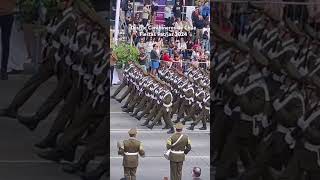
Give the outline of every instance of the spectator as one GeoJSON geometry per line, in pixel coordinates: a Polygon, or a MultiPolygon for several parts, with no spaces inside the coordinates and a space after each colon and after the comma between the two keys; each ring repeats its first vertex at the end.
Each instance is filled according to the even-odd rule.
{"type": "Polygon", "coordinates": [[[178,45],[179,50],[180,49],[184,59],[187,59],[187,45],[184,39],[185,38],[181,38],[180,43],[178,45]]]}
{"type": "Polygon", "coordinates": [[[151,12],[152,24],[154,24],[155,19],[155,15],[157,14],[155,14],[158,10],[158,3],[154,0],[152,2],[151,8],[151,12]]]}
{"type": "Polygon", "coordinates": [[[196,50],[200,48],[201,48],[201,46],[200,39],[196,39],[195,43],[193,44],[192,49],[196,50]]]}
{"type": "Polygon", "coordinates": [[[170,68],[172,64],[172,61],[170,55],[169,56],[168,51],[164,50],[162,55],[161,60],[163,60],[162,63],[163,64],[167,67],[170,68]]]}
{"type": "Polygon", "coordinates": [[[175,19],[180,18],[181,20],[182,9],[182,5],[181,5],[179,0],[177,1],[176,2],[176,3],[173,8],[173,11],[172,9],[175,19]]]}
{"type": "Polygon", "coordinates": [[[205,21],[201,15],[199,15],[197,21],[195,22],[196,32],[196,37],[199,38],[202,36],[202,32],[204,27],[206,26],[205,21]]]}
{"type": "Polygon", "coordinates": [[[124,17],[128,16],[127,15],[128,9],[129,11],[129,5],[128,7],[129,3],[129,0],[122,0],[121,3],[121,8],[124,12],[124,17]]]}
{"type": "Polygon", "coordinates": [[[146,51],[147,57],[146,68],[149,69],[150,67],[150,55],[153,48],[153,45],[152,40],[151,42],[149,38],[145,41],[147,41],[146,46],[146,51]]]}
{"type": "Polygon", "coordinates": [[[144,4],[143,10],[142,21],[143,25],[146,26],[149,20],[151,12],[150,6],[147,6],[147,4],[144,4]]]}
{"type": "Polygon", "coordinates": [[[172,8],[171,10],[170,6],[166,5],[165,9],[164,10],[165,25],[165,26],[169,27],[170,25],[172,14],[172,8]]]}
{"type": "Polygon", "coordinates": [[[144,70],[147,71],[146,62],[147,64],[147,55],[146,55],[144,47],[140,47],[139,50],[140,48],[139,57],[139,63],[144,70]]]}
{"type": "Polygon", "coordinates": [[[175,46],[174,36],[173,38],[172,36],[169,42],[168,52],[170,56],[173,55],[173,51],[175,46]]]}
{"type": "Polygon", "coordinates": [[[196,7],[194,11],[193,11],[191,16],[192,22],[193,26],[197,20],[199,15],[200,15],[199,8],[200,7],[196,7]]]}
{"type": "Polygon", "coordinates": [[[10,51],[10,40],[11,34],[14,18],[14,12],[16,5],[16,0],[1,0],[0,3],[0,25],[2,41],[2,49],[1,66],[0,79],[3,80],[7,80],[8,78],[7,70],[8,62],[10,51]]]}
{"type": "Polygon", "coordinates": [[[164,51],[164,52],[162,56],[162,60],[165,61],[171,61],[170,56],[167,51],[164,51]]]}
{"type": "Polygon", "coordinates": [[[187,17],[185,21],[183,21],[184,26],[184,30],[188,32],[189,33],[193,30],[193,26],[192,21],[188,18],[187,17]]]}
{"type": "Polygon", "coordinates": [[[110,77],[111,87],[113,83],[113,79],[114,69],[118,59],[115,53],[114,53],[112,48],[110,49],[112,53],[111,55],[110,66],[110,71],[111,75],[110,73],[110,77]]]}
{"type": "Polygon", "coordinates": [[[202,9],[201,14],[204,18],[205,20],[210,14],[210,6],[209,2],[207,2],[203,5],[202,9]]]}
{"type": "Polygon", "coordinates": [[[139,13],[136,13],[134,19],[135,20],[133,20],[135,25],[138,26],[142,23],[142,20],[139,13]]]}
{"type": "Polygon", "coordinates": [[[312,4],[308,5],[309,22],[316,32],[319,32],[320,30],[320,3],[317,3],[317,2],[319,1],[317,0],[309,0],[310,3],[316,3],[316,4],[312,4]]]}
{"type": "Polygon", "coordinates": [[[151,64],[151,72],[154,76],[155,74],[156,76],[157,70],[159,67],[159,59],[160,59],[159,57],[158,48],[156,44],[154,44],[153,47],[153,49],[150,54],[151,64]]]}
{"type": "Polygon", "coordinates": [[[184,26],[182,20],[181,22],[181,18],[177,18],[174,26],[176,31],[182,31],[184,26]]]}
{"type": "Polygon", "coordinates": [[[196,61],[200,58],[199,48],[195,48],[197,49],[193,49],[191,57],[191,60],[196,61]]]}
{"type": "Polygon", "coordinates": [[[145,40],[144,42],[144,38],[140,38],[140,42],[138,42],[137,47],[138,49],[143,48],[144,48],[144,51],[146,49],[145,45],[146,46],[145,40]]]}
{"type": "Polygon", "coordinates": [[[174,58],[173,66],[178,69],[181,70],[182,68],[181,56],[180,55],[177,51],[176,53],[175,51],[174,58]]]}
{"type": "Polygon", "coordinates": [[[205,51],[210,51],[210,47],[209,36],[208,31],[204,31],[202,39],[202,49],[207,50],[205,51]]]}
{"type": "Polygon", "coordinates": [[[201,50],[203,49],[199,50],[199,59],[198,57],[199,67],[200,67],[205,69],[206,67],[206,57],[204,56],[206,56],[203,50],[201,50]]]}

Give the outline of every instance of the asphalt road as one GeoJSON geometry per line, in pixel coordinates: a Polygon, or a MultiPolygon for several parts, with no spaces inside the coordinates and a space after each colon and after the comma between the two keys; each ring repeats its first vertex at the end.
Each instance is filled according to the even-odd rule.
{"type": "MultiPolygon", "coordinates": [[[[42,122],[34,132],[31,132],[23,126],[18,123],[16,119],[6,118],[0,117],[0,180],[81,180],[77,175],[70,175],[63,172],[60,165],[49,161],[46,161],[38,157],[35,153],[34,144],[42,139],[47,133],[58,110],[61,106],[59,105],[49,116],[47,119],[42,122]]],[[[27,81],[29,76],[20,74],[22,75],[10,75],[8,81],[0,81],[0,108],[4,108],[9,104],[16,93],[23,85],[23,83],[27,81]]],[[[54,89],[56,84],[55,79],[51,79],[41,86],[36,92],[19,111],[19,114],[31,114],[35,111],[54,89]]],[[[92,168],[97,164],[93,164],[88,167],[92,168]]],[[[81,150],[76,154],[79,156],[81,150]]],[[[106,180],[106,176],[102,179],[106,180]]]]}
{"type": "MultiPolygon", "coordinates": [[[[164,177],[170,177],[170,172],[169,161],[163,157],[163,153],[165,150],[165,146],[166,140],[171,136],[166,133],[167,130],[162,130],[159,125],[152,130],[140,125],[144,120],[144,118],[138,121],[127,113],[122,112],[121,107],[124,102],[121,104],[112,99],[111,104],[110,120],[111,136],[110,152],[111,156],[110,162],[111,174],[111,180],[117,180],[123,177],[122,157],[117,154],[117,141],[119,141],[128,138],[128,130],[133,127],[138,128],[138,133],[137,138],[142,141],[146,152],[146,157],[139,160],[139,166],[137,172],[137,179],[142,180],[163,180],[164,177]]],[[[183,168],[183,180],[192,180],[191,174],[192,168],[196,166],[201,167],[202,171],[202,176],[200,177],[204,180],[210,180],[210,138],[209,130],[205,131],[196,130],[190,131],[185,129],[184,131],[190,138],[192,142],[192,151],[187,156],[183,168]]],[[[113,93],[116,87],[112,87],[111,92],[113,93]]]]}
{"type": "MultiPolygon", "coordinates": [[[[0,117],[0,179],[7,180],[80,180],[78,176],[64,173],[61,169],[61,165],[41,159],[35,154],[35,150],[33,144],[41,140],[47,133],[60,107],[60,104],[38,127],[34,132],[31,132],[14,119],[0,117]]],[[[110,180],[117,180],[123,177],[122,157],[117,155],[116,142],[127,138],[127,131],[132,127],[137,127],[139,131],[138,137],[144,144],[146,152],[146,157],[140,160],[140,165],[137,172],[137,178],[140,180],[162,180],[165,176],[169,177],[169,162],[162,156],[165,149],[165,143],[169,135],[158,126],[153,131],[139,125],[141,123],[128,114],[121,111],[120,104],[114,100],[111,100],[111,119],[110,123],[111,127],[111,155],[110,159],[111,175],[110,180]]],[[[183,180],[191,180],[191,171],[194,166],[198,166],[202,168],[202,179],[209,180],[209,160],[210,156],[209,147],[209,131],[199,131],[201,130],[189,131],[185,130],[185,133],[190,136],[193,149],[187,157],[183,167],[183,180]]],[[[0,81],[0,108],[6,107],[11,101],[14,96],[27,80],[29,76],[25,75],[11,75],[8,81],[0,81]]],[[[41,104],[55,88],[56,83],[54,79],[51,79],[41,86],[36,92],[19,111],[19,114],[28,115],[34,113],[41,104]]],[[[95,166],[95,162],[89,166],[89,170],[95,166]]],[[[102,179],[106,180],[108,178],[104,177],[102,179]]],[[[76,156],[79,156],[79,151],[76,156]]]]}

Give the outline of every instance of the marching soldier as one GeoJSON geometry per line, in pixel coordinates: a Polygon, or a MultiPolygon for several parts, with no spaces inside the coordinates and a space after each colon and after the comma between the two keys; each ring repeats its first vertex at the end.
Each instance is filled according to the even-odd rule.
{"type": "Polygon", "coordinates": [[[136,171],[137,171],[139,155],[143,158],[145,156],[145,152],[143,148],[143,144],[139,141],[136,139],[137,131],[134,127],[128,131],[130,137],[128,140],[124,140],[122,144],[121,145],[117,144],[119,149],[118,154],[123,156],[123,157],[124,177],[129,180],[136,180],[136,171]]]}
{"type": "Polygon", "coordinates": [[[185,155],[188,154],[191,149],[191,142],[188,136],[182,133],[183,128],[183,124],[181,123],[177,123],[175,127],[176,129],[176,133],[171,136],[167,141],[166,148],[171,151],[170,152],[168,160],[170,160],[170,179],[173,180],[181,180],[182,178],[182,170],[183,162],[185,159],[185,155]]]}

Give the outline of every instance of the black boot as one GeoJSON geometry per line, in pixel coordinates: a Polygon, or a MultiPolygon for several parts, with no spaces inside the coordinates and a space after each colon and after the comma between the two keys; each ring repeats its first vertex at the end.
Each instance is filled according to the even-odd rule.
{"type": "Polygon", "coordinates": [[[136,117],[137,115],[137,113],[135,112],[133,113],[129,116],[136,117]]]}
{"type": "Polygon", "coordinates": [[[121,106],[122,109],[124,109],[128,108],[128,105],[124,104],[126,105],[121,106]]]}
{"type": "Polygon", "coordinates": [[[8,108],[6,109],[0,109],[0,117],[3,116],[12,118],[16,118],[17,116],[17,110],[12,108],[8,108]]]}
{"type": "Polygon", "coordinates": [[[167,125],[166,125],[161,129],[169,129],[171,128],[167,125]]]}
{"type": "Polygon", "coordinates": [[[37,155],[41,158],[52,161],[59,162],[63,159],[63,152],[58,150],[47,150],[49,151],[41,152],[37,152],[37,155]]]}
{"type": "Polygon", "coordinates": [[[140,125],[142,126],[147,126],[149,124],[149,120],[147,120],[142,124],[140,125]]]}
{"type": "Polygon", "coordinates": [[[103,174],[106,172],[107,168],[105,167],[102,166],[104,165],[99,165],[97,168],[92,171],[85,173],[81,175],[82,180],[100,180],[103,174]]]}
{"type": "Polygon", "coordinates": [[[71,163],[65,164],[63,166],[63,171],[69,173],[74,174],[72,173],[81,172],[85,172],[87,165],[92,158],[91,157],[88,153],[84,153],[81,157],[79,161],[75,163],[71,163]]]}
{"type": "Polygon", "coordinates": [[[153,129],[153,128],[155,124],[153,123],[151,124],[146,126],[147,128],[152,129],[153,129]]]}
{"type": "Polygon", "coordinates": [[[128,113],[132,113],[134,109],[130,107],[128,107],[127,111],[128,113]]]}
{"type": "Polygon", "coordinates": [[[37,127],[40,121],[40,119],[36,116],[28,116],[30,117],[26,116],[28,117],[21,116],[17,116],[18,121],[23,125],[29,129],[30,131],[34,131],[37,127]]]}
{"type": "Polygon", "coordinates": [[[35,147],[36,147],[41,149],[52,148],[56,147],[56,141],[59,133],[52,133],[50,132],[43,140],[36,144],[35,143],[35,147]]]}
{"type": "Polygon", "coordinates": [[[140,121],[142,117],[137,115],[138,116],[135,116],[136,119],[140,121]]]}
{"type": "Polygon", "coordinates": [[[202,127],[198,129],[203,130],[207,130],[207,126],[205,122],[202,127]]]}
{"type": "Polygon", "coordinates": [[[122,109],[123,112],[127,112],[128,114],[129,110],[130,109],[125,108],[122,109]]]}
{"type": "Polygon", "coordinates": [[[42,158],[48,160],[54,161],[56,162],[60,162],[60,160],[65,160],[71,162],[73,162],[75,157],[75,150],[69,151],[68,152],[56,149],[52,149],[54,150],[50,150],[43,152],[37,152],[37,155],[42,158]]]}
{"type": "Polygon", "coordinates": [[[157,124],[157,126],[162,126],[162,122],[160,120],[157,124]]]}
{"type": "Polygon", "coordinates": [[[186,122],[186,120],[185,119],[182,121],[181,122],[184,126],[186,122]]]}
{"type": "Polygon", "coordinates": [[[1,72],[0,77],[1,75],[0,79],[3,80],[8,80],[8,73],[6,72],[1,72]]]}
{"type": "Polygon", "coordinates": [[[173,134],[175,131],[173,127],[172,126],[168,132],[167,130],[167,134],[173,134]]]}
{"type": "Polygon", "coordinates": [[[186,129],[190,130],[194,130],[195,124],[193,122],[190,127],[186,129]]]}
{"type": "Polygon", "coordinates": [[[116,102],[117,100],[120,104],[122,101],[122,99],[117,99],[116,97],[116,102]]]}

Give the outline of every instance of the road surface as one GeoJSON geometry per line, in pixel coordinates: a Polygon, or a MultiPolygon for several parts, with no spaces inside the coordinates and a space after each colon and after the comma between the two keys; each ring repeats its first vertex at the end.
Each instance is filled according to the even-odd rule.
{"type": "MultiPolygon", "coordinates": [[[[124,101],[120,104],[115,100],[111,98],[110,123],[111,133],[110,148],[111,160],[110,158],[111,180],[117,180],[123,177],[122,157],[117,154],[117,141],[128,138],[128,130],[135,126],[138,130],[137,138],[143,142],[146,154],[146,158],[140,158],[139,163],[140,163],[137,172],[137,179],[142,180],[163,180],[163,177],[170,177],[170,172],[169,161],[163,157],[163,153],[165,150],[165,144],[168,137],[171,137],[165,132],[168,130],[162,130],[160,126],[155,126],[153,130],[152,130],[140,125],[144,121],[144,117],[139,121],[132,117],[127,113],[122,112],[121,107],[123,105],[124,101]]],[[[202,171],[202,180],[209,180],[210,178],[209,166],[210,162],[210,136],[209,132],[210,126],[207,131],[193,130],[195,131],[183,130],[189,136],[192,142],[192,151],[187,156],[183,166],[183,180],[192,180],[191,174],[192,168],[196,166],[201,167],[202,171]]],[[[111,87],[112,94],[118,86],[111,87]]]]}

